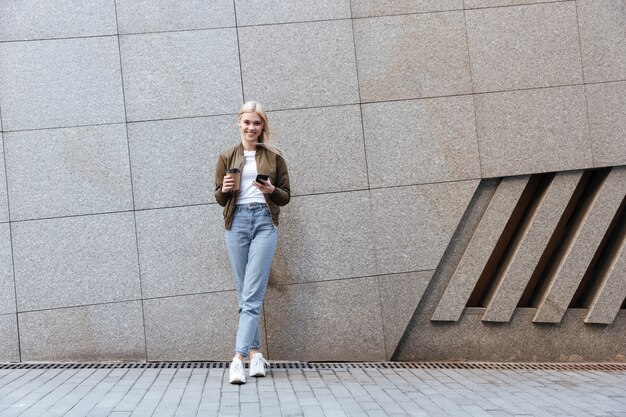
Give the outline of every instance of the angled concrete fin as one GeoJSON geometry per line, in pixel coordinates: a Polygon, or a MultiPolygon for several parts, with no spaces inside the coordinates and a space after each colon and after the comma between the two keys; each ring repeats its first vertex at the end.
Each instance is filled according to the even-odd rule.
{"type": "Polygon", "coordinates": [[[499,185],[494,195],[458,265],[431,319],[435,321],[457,321],[460,317],[500,237],[529,181],[530,176],[504,178],[499,185]]]}
{"type": "Polygon", "coordinates": [[[585,319],[585,323],[609,324],[613,323],[622,305],[626,298],[626,227],[622,227],[621,232],[615,247],[613,258],[606,269],[603,273],[602,281],[591,303],[589,312],[585,319]]]}
{"type": "Polygon", "coordinates": [[[565,246],[559,258],[550,272],[550,282],[540,301],[538,310],[532,322],[547,323],[559,323],[562,318],[582,280],[624,197],[626,189],[626,168],[621,167],[612,169],[598,189],[578,224],[574,225],[575,231],[565,246]]]}
{"type": "Polygon", "coordinates": [[[522,295],[541,257],[544,250],[556,228],[558,223],[582,176],[582,171],[558,173],[550,183],[534,211],[530,216],[515,249],[512,254],[512,258],[502,273],[499,283],[492,296],[482,320],[494,322],[509,322],[522,295]]]}

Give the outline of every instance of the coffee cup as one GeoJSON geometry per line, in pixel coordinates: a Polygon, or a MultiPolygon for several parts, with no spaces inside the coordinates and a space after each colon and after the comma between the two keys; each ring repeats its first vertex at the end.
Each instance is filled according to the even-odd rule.
{"type": "Polygon", "coordinates": [[[227,169],[226,172],[226,176],[234,179],[234,185],[232,189],[234,191],[239,190],[240,186],[240,170],[237,168],[233,168],[231,169],[227,169]]]}

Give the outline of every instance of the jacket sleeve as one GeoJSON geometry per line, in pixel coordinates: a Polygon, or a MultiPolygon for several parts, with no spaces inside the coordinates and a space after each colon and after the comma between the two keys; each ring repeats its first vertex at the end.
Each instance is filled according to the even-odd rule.
{"type": "Polygon", "coordinates": [[[290,199],[290,184],[288,172],[287,167],[285,160],[281,156],[277,155],[276,158],[276,182],[274,191],[269,195],[270,199],[279,206],[283,206],[289,203],[290,199]]]}
{"type": "Polygon", "coordinates": [[[220,155],[217,162],[216,166],[215,179],[215,190],[214,192],[217,203],[221,206],[225,206],[231,197],[231,192],[223,193],[221,190],[226,169],[226,163],[224,155],[220,155]]]}

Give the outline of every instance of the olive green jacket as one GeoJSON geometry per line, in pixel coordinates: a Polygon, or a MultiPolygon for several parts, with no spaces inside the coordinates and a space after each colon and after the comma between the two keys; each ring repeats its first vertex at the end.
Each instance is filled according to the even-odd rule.
{"type": "MultiPolygon", "coordinates": [[[[271,184],[275,186],[275,190],[270,194],[263,194],[271,213],[273,222],[277,227],[280,208],[290,202],[290,185],[286,162],[282,156],[271,148],[259,143],[256,150],[257,173],[269,175],[271,184]]],[[[225,193],[221,190],[224,176],[227,169],[238,168],[242,173],[245,161],[242,143],[229,149],[220,154],[216,165],[215,182],[215,199],[224,209],[225,229],[230,230],[239,191],[233,191],[225,193]]]]}

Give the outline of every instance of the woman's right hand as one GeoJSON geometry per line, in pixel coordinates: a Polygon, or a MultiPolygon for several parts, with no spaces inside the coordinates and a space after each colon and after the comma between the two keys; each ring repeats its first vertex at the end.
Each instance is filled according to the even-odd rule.
{"type": "Polygon", "coordinates": [[[234,187],[235,183],[235,179],[227,175],[223,177],[222,192],[223,193],[227,193],[231,191],[234,187]]]}

